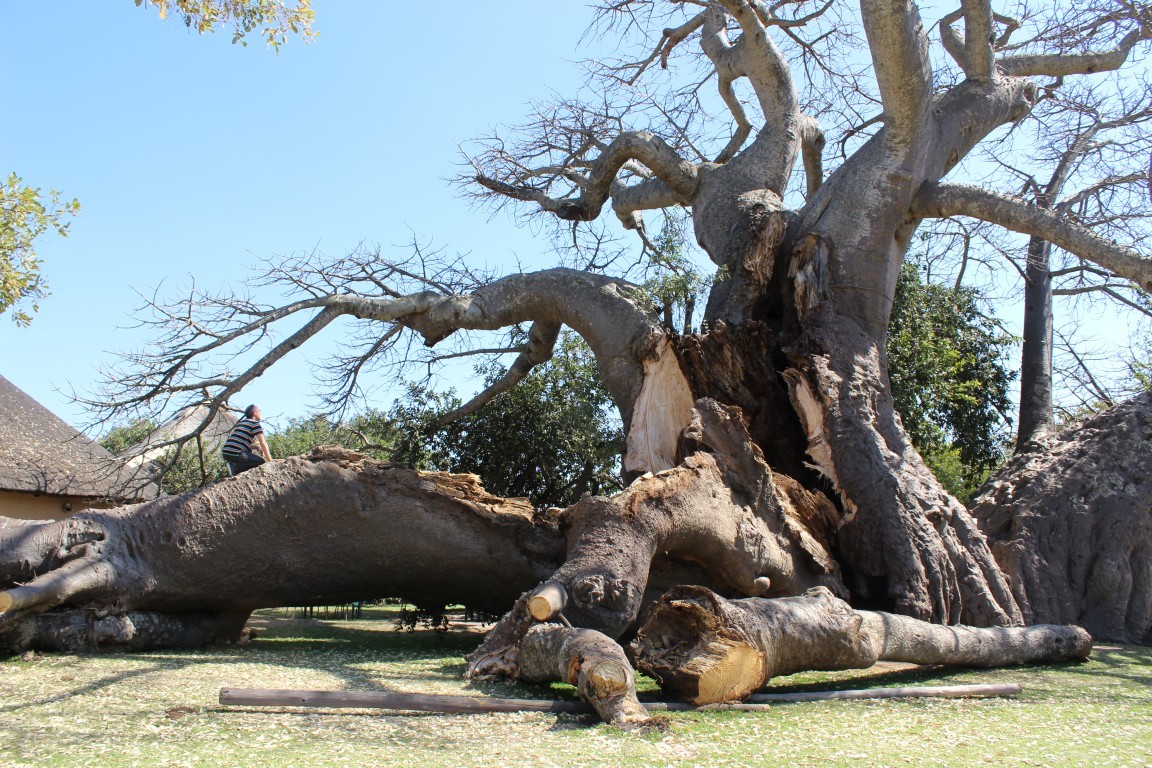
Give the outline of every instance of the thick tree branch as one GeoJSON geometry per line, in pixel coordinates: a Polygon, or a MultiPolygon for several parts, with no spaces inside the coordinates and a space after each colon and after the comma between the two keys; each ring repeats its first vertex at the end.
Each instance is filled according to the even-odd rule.
{"type": "Polygon", "coordinates": [[[992,46],[994,35],[993,20],[990,0],[962,0],[965,22],[965,47],[968,66],[966,71],[968,78],[978,82],[987,82],[994,79],[996,73],[992,46]]]}
{"type": "Polygon", "coordinates": [[[1042,238],[1082,258],[1096,263],[1123,277],[1139,284],[1147,290],[1152,290],[1152,258],[1125,246],[1103,239],[1084,227],[1066,220],[1051,211],[1028,203],[1020,199],[965,185],[925,183],[915,197],[912,213],[921,218],[968,216],[998,224],[1012,230],[1042,238]]]}
{"type": "Polygon", "coordinates": [[[632,159],[641,162],[672,190],[684,204],[689,202],[696,188],[697,174],[696,166],[680,157],[663,139],[648,132],[625,132],[611,142],[591,165],[587,179],[578,198],[561,199],[552,197],[543,191],[532,187],[512,184],[481,174],[475,177],[476,182],[495,192],[514,199],[538,203],[545,210],[564,220],[590,221],[598,217],[612,190],[617,174],[632,159]]]}
{"type": "Polygon", "coordinates": [[[992,13],[990,0],[962,0],[962,7],[946,15],[940,20],[940,36],[943,47],[970,80],[983,83],[994,80],[996,75],[994,55],[994,21],[1009,21],[992,13]],[[963,17],[965,23],[965,34],[961,35],[953,25],[963,17]]]}
{"type": "Polygon", "coordinates": [[[914,144],[925,125],[931,100],[931,69],[928,57],[928,44],[917,8],[911,0],[861,0],[861,10],[885,114],[887,146],[907,151],[914,144]]]}
{"type": "Polygon", "coordinates": [[[1073,75],[1091,74],[1119,69],[1125,63],[1136,44],[1144,40],[1152,39],[1152,23],[1142,22],[1140,27],[1130,32],[1111,50],[1102,52],[1079,54],[1044,54],[1003,57],[997,61],[997,66],[1007,75],[1020,77],[1039,76],[1061,77],[1073,75]]]}
{"type": "Polygon", "coordinates": [[[964,16],[963,7],[943,17],[940,22],[940,34],[942,46],[966,75],[970,68],[964,37],[952,26],[964,16]]]}
{"type": "Polygon", "coordinates": [[[737,123],[733,137],[717,157],[717,162],[728,162],[734,158],[750,131],[747,119],[731,85],[738,79],[746,77],[753,89],[764,116],[764,123],[754,143],[743,152],[764,164],[760,174],[766,187],[781,195],[790,175],[798,146],[800,113],[797,93],[787,62],[768,34],[767,26],[774,21],[771,11],[760,4],[739,0],[721,0],[707,13],[701,38],[701,48],[713,64],[718,77],[720,94],[737,123]],[[730,41],[728,33],[728,14],[739,24],[741,33],[737,41],[730,41]]]}
{"type": "Polygon", "coordinates": [[[825,135],[818,121],[810,116],[803,115],[800,123],[802,156],[805,171],[806,191],[806,198],[811,198],[819,188],[823,181],[823,170],[822,151],[825,145],[825,135]]]}

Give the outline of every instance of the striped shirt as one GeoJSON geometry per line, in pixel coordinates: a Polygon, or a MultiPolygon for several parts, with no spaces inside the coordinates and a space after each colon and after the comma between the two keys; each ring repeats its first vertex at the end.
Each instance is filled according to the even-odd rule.
{"type": "Polygon", "coordinates": [[[225,457],[232,456],[239,456],[245,453],[252,452],[252,444],[256,436],[263,433],[261,423],[255,419],[244,417],[237,422],[222,449],[222,453],[225,457]]]}

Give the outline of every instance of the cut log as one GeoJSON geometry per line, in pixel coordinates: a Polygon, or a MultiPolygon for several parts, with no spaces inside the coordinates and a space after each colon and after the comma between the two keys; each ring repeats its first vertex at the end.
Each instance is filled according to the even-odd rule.
{"type": "Polygon", "coordinates": [[[346,691],[222,688],[219,694],[220,705],[317,707],[334,708],[365,708],[454,713],[476,713],[528,711],[566,713],[585,713],[593,711],[591,706],[583,702],[524,699],[504,699],[498,698],[356,691],[346,691]]]}
{"type": "Polygon", "coordinates": [[[558,582],[550,581],[542,585],[534,591],[528,601],[528,611],[535,620],[541,622],[549,621],[557,617],[562,611],[567,603],[568,597],[563,585],[558,582]]]}
{"type": "Polygon", "coordinates": [[[638,668],[658,680],[668,696],[697,704],[746,699],[772,677],[810,670],[833,670],[870,667],[879,659],[923,664],[990,667],[1042,661],[1085,659],[1091,651],[1091,637],[1079,627],[1051,625],[1003,628],[945,627],[898,615],[855,610],[820,587],[793,598],[727,600],[704,588],[680,587],[669,591],[651,611],[631,649],[638,668]]]}
{"type": "Polygon", "coordinates": [[[530,629],[521,642],[518,657],[520,679],[529,682],[550,682],[556,680],[576,686],[582,698],[593,706],[604,721],[617,726],[631,726],[645,723],[650,717],[636,697],[635,674],[621,646],[600,632],[551,624],[541,624],[530,629]]]}
{"type": "Polygon", "coordinates": [[[976,684],[970,685],[898,687],[848,690],[753,694],[748,698],[748,702],[755,704],[838,700],[856,700],[902,698],[979,698],[1009,696],[1014,696],[1022,693],[1022,687],[1018,684],[976,684]]]}

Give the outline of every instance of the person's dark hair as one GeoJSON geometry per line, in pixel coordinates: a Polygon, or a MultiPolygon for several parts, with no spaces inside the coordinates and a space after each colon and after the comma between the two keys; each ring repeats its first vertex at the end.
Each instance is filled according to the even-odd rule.
{"type": "Polygon", "coordinates": [[[256,404],[252,404],[246,407],[243,414],[245,418],[252,418],[257,408],[256,404]]]}

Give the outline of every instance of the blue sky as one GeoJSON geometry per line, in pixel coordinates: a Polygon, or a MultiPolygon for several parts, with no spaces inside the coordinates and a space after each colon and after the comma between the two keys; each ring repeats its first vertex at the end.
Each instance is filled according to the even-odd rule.
{"type": "MultiPolygon", "coordinates": [[[[0,123],[0,172],[18,172],[26,183],[80,198],[83,208],[66,240],[46,235],[37,247],[52,292],[27,330],[0,322],[0,373],[72,423],[84,422],[83,411],[69,402],[66,391],[90,385],[95,367],[112,361],[109,351],[138,347],[143,337],[129,329],[129,310],[141,303],[134,291],[184,284],[193,275],[200,287],[220,287],[238,279],[260,258],[312,250],[341,254],[365,242],[401,248],[413,235],[489,264],[533,263],[547,255],[547,244],[503,215],[471,210],[445,180],[459,171],[457,145],[494,126],[520,121],[530,100],[573,89],[579,83],[577,44],[589,17],[580,3],[549,3],[545,33],[538,28],[540,4],[521,0],[439,4],[315,0],[317,40],[311,46],[292,39],[276,54],[254,38],[247,47],[231,44],[227,30],[202,37],[127,0],[0,0],[0,83],[7,115],[0,123]]],[[[275,418],[303,414],[312,386],[307,362],[301,356],[281,363],[243,394],[275,418]]]]}
{"type": "MultiPolygon", "coordinates": [[[[259,259],[316,250],[343,254],[363,242],[402,252],[413,236],[496,267],[542,264],[552,259],[546,239],[501,215],[471,209],[446,180],[459,171],[458,145],[492,128],[522,121],[531,100],[574,91],[581,81],[575,61],[594,52],[578,46],[590,14],[581,2],[549,2],[543,23],[539,1],[495,0],[427,5],[363,0],[315,0],[317,41],[309,46],[292,39],[276,54],[254,38],[247,48],[231,44],[227,30],[202,37],[128,0],[0,0],[0,81],[6,115],[0,123],[0,173],[17,172],[28,183],[79,198],[84,207],[67,240],[45,235],[38,247],[52,292],[28,329],[18,329],[5,317],[0,324],[0,373],[67,420],[81,426],[86,417],[67,392],[91,386],[97,366],[113,362],[112,351],[140,348],[146,337],[131,328],[130,310],[159,285],[174,289],[194,278],[201,288],[221,288],[238,282],[259,259]]],[[[341,335],[337,324],[245,390],[240,399],[260,403],[274,427],[309,410],[313,381],[309,363],[341,335]]],[[[1123,347],[1127,325],[1107,306],[1079,325],[1096,324],[1123,347]]],[[[1007,326],[1016,327],[1018,307],[1001,306],[1007,326]]]]}

